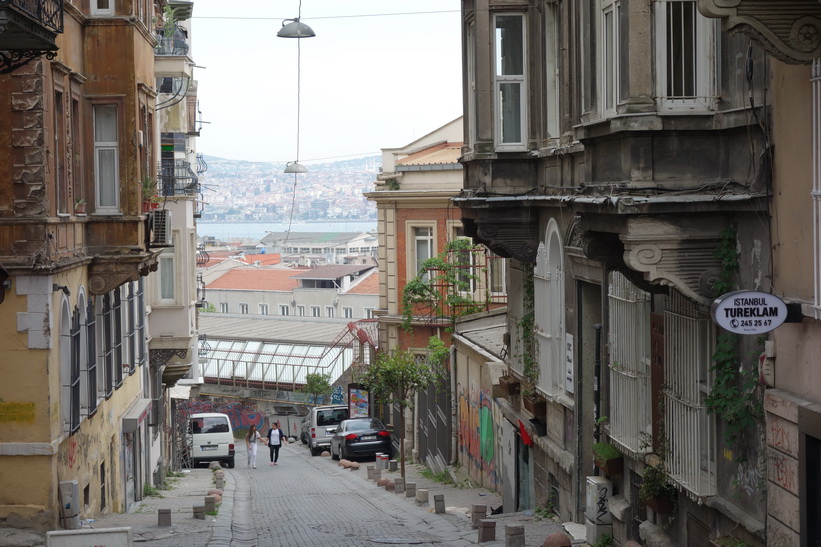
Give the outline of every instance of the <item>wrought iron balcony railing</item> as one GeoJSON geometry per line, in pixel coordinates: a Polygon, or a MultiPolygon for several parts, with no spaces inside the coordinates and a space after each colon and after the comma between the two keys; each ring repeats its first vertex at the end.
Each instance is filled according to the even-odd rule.
{"type": "Polygon", "coordinates": [[[168,197],[182,195],[193,196],[199,193],[200,189],[199,181],[197,175],[192,170],[189,162],[178,160],[173,161],[164,161],[160,163],[158,173],[158,180],[161,196],[168,197]]]}
{"type": "Polygon", "coordinates": [[[157,36],[158,43],[155,49],[155,55],[165,56],[176,55],[174,56],[185,55],[189,52],[188,40],[183,30],[178,27],[176,27],[172,35],[168,36],[164,36],[161,31],[157,36]]]}
{"type": "Polygon", "coordinates": [[[33,59],[43,55],[48,59],[55,59],[57,49],[56,38],[58,34],[63,32],[63,0],[0,0],[0,74],[10,73],[21,67],[33,59]]]}
{"type": "MultiPolygon", "coordinates": [[[[63,33],[63,0],[0,0],[0,8],[5,7],[14,7],[24,12],[35,19],[39,23],[56,33],[63,33]]],[[[12,49],[3,47],[2,49],[12,49]]]]}

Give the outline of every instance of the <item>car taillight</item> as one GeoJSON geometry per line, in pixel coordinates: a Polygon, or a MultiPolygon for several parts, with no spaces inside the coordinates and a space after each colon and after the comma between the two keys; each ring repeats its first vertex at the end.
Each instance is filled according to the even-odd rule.
{"type": "Polygon", "coordinates": [[[316,438],[315,428],[311,427],[313,428],[310,428],[311,436],[312,438],[316,438]]]}
{"type": "Polygon", "coordinates": [[[355,434],[351,433],[345,436],[347,437],[344,437],[348,440],[353,440],[357,438],[358,436],[355,434]]]}
{"type": "Polygon", "coordinates": [[[390,437],[390,432],[386,431],[379,431],[378,434],[379,436],[386,437],[390,437]]]}
{"type": "Polygon", "coordinates": [[[230,443],[229,445],[229,449],[232,450],[234,450],[235,447],[233,443],[230,443]]]}

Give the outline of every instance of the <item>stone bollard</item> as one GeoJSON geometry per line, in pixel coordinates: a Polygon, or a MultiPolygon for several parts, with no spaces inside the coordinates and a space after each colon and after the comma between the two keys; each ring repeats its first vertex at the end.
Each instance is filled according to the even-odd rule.
{"type": "Polygon", "coordinates": [[[434,495],[434,513],[445,513],[445,508],[444,495],[440,494],[436,494],[438,495],[434,495]]]}
{"type": "Polygon", "coordinates": [[[216,470],[220,470],[221,468],[220,463],[217,461],[212,461],[209,465],[209,470],[215,471],[216,470]]]}
{"type": "Polygon", "coordinates": [[[224,478],[225,475],[225,471],[221,469],[219,469],[213,473],[215,478],[224,478]]]}
{"type": "Polygon", "coordinates": [[[171,509],[158,509],[158,526],[171,526],[171,509]]]}
{"type": "Polygon", "coordinates": [[[205,509],[204,505],[194,505],[193,508],[193,518],[203,520],[205,519],[205,509]]]}
{"type": "Polygon", "coordinates": [[[375,466],[373,466],[369,465],[368,467],[367,465],[367,479],[369,480],[373,480],[373,478],[375,470],[375,466]]]}
{"type": "Polygon", "coordinates": [[[387,484],[385,485],[385,489],[388,491],[395,491],[395,481],[393,480],[389,480],[387,484]]]}
{"type": "Polygon", "coordinates": [[[472,524],[473,528],[479,528],[480,526],[481,520],[485,519],[487,515],[487,506],[483,504],[473,504],[471,512],[471,516],[472,524]]]}
{"type": "Polygon", "coordinates": [[[352,471],[359,470],[360,468],[360,464],[357,462],[351,462],[349,466],[349,469],[352,471]]]}
{"type": "Polygon", "coordinates": [[[405,491],[405,483],[403,478],[399,477],[395,479],[395,493],[404,493],[405,491]]]}
{"type": "Polygon", "coordinates": [[[373,480],[378,483],[378,482],[382,477],[381,470],[377,469],[375,469],[373,475],[373,480]]]}
{"type": "Polygon", "coordinates": [[[480,526],[478,534],[478,542],[482,542],[495,541],[496,521],[491,519],[484,519],[480,521],[480,526]]]}
{"type": "Polygon", "coordinates": [[[544,541],[543,544],[544,547],[568,547],[572,545],[572,541],[571,537],[564,533],[560,532],[550,534],[544,541]]]}
{"type": "Polygon", "coordinates": [[[524,525],[505,525],[505,547],[525,547],[524,525]]]}
{"type": "Polygon", "coordinates": [[[416,483],[414,482],[407,482],[405,485],[405,491],[406,497],[413,498],[415,498],[416,494],[416,483]]]}
{"type": "Polygon", "coordinates": [[[222,477],[216,477],[215,482],[215,484],[216,488],[221,490],[224,489],[224,478],[222,477]]]}
{"type": "Polygon", "coordinates": [[[214,495],[205,496],[205,512],[209,514],[216,512],[216,499],[214,495]]]}
{"type": "Polygon", "coordinates": [[[392,472],[396,472],[398,469],[398,461],[394,459],[395,460],[389,460],[389,470],[392,472]]]}
{"type": "Polygon", "coordinates": [[[417,505],[428,506],[429,502],[429,493],[428,489],[417,489],[415,498],[417,505]]]}

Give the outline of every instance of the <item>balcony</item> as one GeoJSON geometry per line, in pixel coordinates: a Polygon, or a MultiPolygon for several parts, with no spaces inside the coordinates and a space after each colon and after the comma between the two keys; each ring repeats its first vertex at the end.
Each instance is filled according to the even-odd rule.
{"type": "Polygon", "coordinates": [[[190,163],[182,160],[176,160],[172,162],[161,162],[158,171],[158,182],[161,195],[165,197],[184,196],[196,196],[200,191],[200,187],[197,175],[191,168],[190,163]]]}
{"type": "Polygon", "coordinates": [[[50,60],[56,56],[56,35],[63,32],[63,0],[0,0],[0,74],[12,72],[36,57],[45,54],[50,60]]]}

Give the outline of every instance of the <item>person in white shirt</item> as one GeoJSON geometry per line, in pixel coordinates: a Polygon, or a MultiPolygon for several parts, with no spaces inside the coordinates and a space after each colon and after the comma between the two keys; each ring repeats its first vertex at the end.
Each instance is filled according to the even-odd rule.
{"type": "Polygon", "coordinates": [[[279,450],[282,445],[287,443],[287,441],[284,433],[280,428],[279,423],[275,422],[268,431],[267,438],[267,442],[270,452],[271,465],[278,465],[279,450]]]}
{"type": "Polygon", "coordinates": [[[248,467],[256,468],[257,448],[257,444],[260,439],[260,435],[255,425],[251,425],[246,436],[247,456],[247,463],[248,467]]]}

